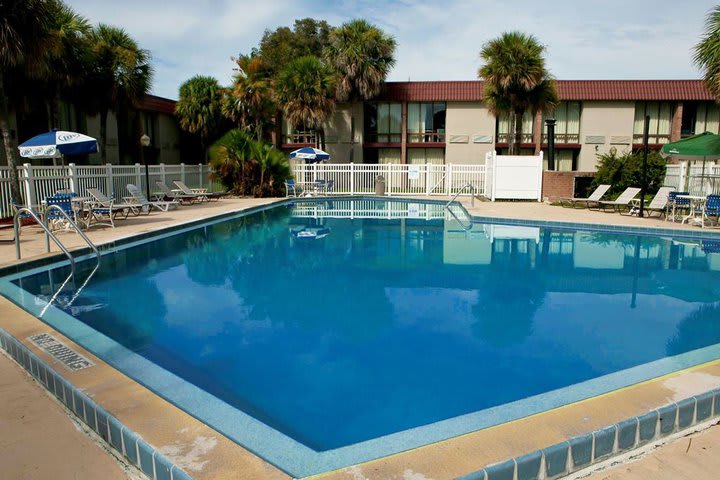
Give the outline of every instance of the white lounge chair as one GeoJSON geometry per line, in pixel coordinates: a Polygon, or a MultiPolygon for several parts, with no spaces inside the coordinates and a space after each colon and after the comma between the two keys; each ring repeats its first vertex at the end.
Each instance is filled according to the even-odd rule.
{"type": "Polygon", "coordinates": [[[622,213],[623,208],[627,208],[629,213],[633,211],[630,203],[633,199],[641,190],[640,188],[633,187],[629,187],[616,198],[618,199],[611,201],[601,201],[597,202],[599,206],[603,211],[607,211],[607,207],[612,207],[611,211],[615,212],[622,213]]]}
{"type": "Polygon", "coordinates": [[[178,192],[173,192],[164,182],[160,181],[156,181],[156,186],[160,189],[161,193],[159,196],[158,200],[163,199],[171,199],[183,203],[188,203],[192,204],[196,201],[200,201],[197,195],[193,194],[189,195],[178,192]]]}
{"type": "Polygon", "coordinates": [[[124,214],[126,220],[130,213],[139,216],[140,210],[139,205],[135,205],[123,203],[119,204],[98,189],[94,188],[88,188],[87,192],[92,196],[94,200],[88,203],[90,210],[90,216],[88,220],[88,227],[95,225],[106,225],[115,228],[114,221],[118,215],[124,214]],[[107,217],[110,222],[103,222],[101,217],[107,217]]]}
{"type": "Polygon", "coordinates": [[[138,187],[133,184],[127,184],[127,188],[132,196],[133,202],[138,204],[141,208],[145,209],[149,212],[151,208],[155,208],[166,213],[171,207],[174,207],[180,204],[176,201],[149,201],[138,187]]]}
{"type": "MultiPolygon", "coordinates": [[[[667,215],[667,207],[670,192],[674,191],[675,187],[661,187],[653,198],[650,203],[644,206],[644,211],[649,218],[653,213],[657,212],[659,217],[663,215],[667,215]]],[[[639,214],[640,203],[640,199],[632,199],[632,207],[631,214],[639,214]]]]}
{"type": "Polygon", "coordinates": [[[569,202],[571,207],[575,208],[576,203],[584,203],[589,208],[591,203],[593,204],[597,204],[605,193],[606,193],[611,186],[612,185],[602,184],[597,187],[592,193],[591,195],[586,198],[578,197],[560,197],[559,201],[562,206],[565,206],[564,203],[569,202]]]}
{"type": "Polygon", "coordinates": [[[184,182],[180,181],[174,181],[173,183],[177,186],[184,195],[197,195],[200,200],[203,201],[219,200],[220,197],[227,194],[224,192],[207,192],[207,189],[203,188],[195,189],[190,189],[184,182]]]}

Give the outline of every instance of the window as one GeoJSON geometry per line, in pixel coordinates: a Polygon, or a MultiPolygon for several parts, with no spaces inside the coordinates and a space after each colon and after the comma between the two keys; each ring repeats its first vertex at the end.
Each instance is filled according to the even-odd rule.
{"type": "Polygon", "coordinates": [[[444,149],[440,148],[410,148],[406,151],[408,156],[407,163],[410,164],[424,164],[428,163],[433,164],[445,164],[445,156],[444,149]]]}
{"type": "Polygon", "coordinates": [[[303,127],[305,126],[295,127],[286,119],[282,123],[282,138],[284,144],[308,144],[315,145],[317,141],[316,137],[316,133],[314,129],[303,127]]]}
{"type": "Polygon", "coordinates": [[[560,102],[551,114],[543,115],[542,124],[543,132],[542,139],[542,143],[547,143],[547,128],[545,122],[546,118],[553,118],[556,120],[555,131],[555,143],[570,144],[576,144],[580,143],[580,126],[581,106],[580,102],[560,102]]]}
{"type": "Polygon", "coordinates": [[[424,143],[433,142],[440,143],[445,142],[446,114],[446,104],[443,102],[427,102],[423,103],[408,103],[407,120],[408,143],[424,143]]]}
{"type": "MultiPolygon", "coordinates": [[[[568,149],[555,149],[555,171],[574,171],[576,168],[576,158],[578,150],[568,149]]],[[[544,150],[543,159],[543,169],[548,171],[548,160],[547,151],[544,150]]]]}
{"type": "Polygon", "coordinates": [[[402,134],[402,105],[399,103],[366,103],[364,109],[364,135],[366,143],[400,143],[402,134]]]}
{"type": "Polygon", "coordinates": [[[378,163],[383,164],[401,164],[401,149],[397,148],[379,148],[378,151],[378,163]]]}
{"type": "MultiPolygon", "coordinates": [[[[692,132],[688,132],[689,135],[702,133],[708,131],[716,134],[720,133],[720,106],[714,103],[708,102],[698,103],[696,107],[696,115],[694,129],[692,132]]],[[[685,109],[685,104],[683,107],[683,112],[685,109]]]]}
{"type": "MultiPolygon", "coordinates": [[[[509,143],[510,121],[509,114],[501,114],[497,119],[497,143],[509,143]]],[[[528,144],[533,143],[533,116],[530,111],[526,111],[523,116],[522,125],[522,129],[521,144],[528,144]]]]}
{"type": "Polygon", "coordinates": [[[645,117],[650,116],[649,131],[649,144],[661,144],[668,143],[670,139],[672,125],[673,105],[669,102],[636,102],[633,135],[633,143],[643,143],[643,138],[645,117]]]}

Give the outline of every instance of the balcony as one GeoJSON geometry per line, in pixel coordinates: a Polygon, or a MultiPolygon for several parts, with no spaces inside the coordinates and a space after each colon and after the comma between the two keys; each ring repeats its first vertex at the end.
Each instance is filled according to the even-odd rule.
{"type": "MultiPolygon", "coordinates": [[[[533,137],[533,133],[523,133],[521,136],[521,144],[534,144],[533,137]]],[[[510,135],[509,133],[497,133],[497,142],[495,143],[505,144],[509,143],[509,139],[510,135]]]]}
{"type": "Polygon", "coordinates": [[[436,131],[427,131],[423,133],[417,132],[407,133],[407,143],[445,143],[446,139],[446,134],[444,130],[438,130],[436,131]]]}
{"type": "MultiPolygon", "coordinates": [[[[569,133],[564,134],[560,134],[556,133],[554,137],[555,144],[580,144],[580,134],[578,133],[569,134],[569,133]]],[[[546,145],[548,141],[548,135],[543,133],[541,142],[546,145]]]]}
{"type": "MultiPolygon", "coordinates": [[[[669,143],[670,141],[670,134],[650,134],[648,137],[648,143],[657,145],[669,143]]],[[[633,144],[638,145],[643,144],[643,134],[633,134],[633,144]]]]}
{"type": "Polygon", "coordinates": [[[307,132],[284,133],[282,139],[283,145],[290,145],[315,146],[317,141],[317,137],[316,132],[312,131],[305,131],[307,132]]]}

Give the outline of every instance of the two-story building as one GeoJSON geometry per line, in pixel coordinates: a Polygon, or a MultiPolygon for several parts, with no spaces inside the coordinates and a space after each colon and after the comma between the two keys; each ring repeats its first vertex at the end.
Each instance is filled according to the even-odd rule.
{"type": "MultiPolygon", "coordinates": [[[[476,164],[484,162],[486,152],[494,150],[501,154],[507,151],[509,124],[507,116],[495,117],[483,103],[483,81],[433,81],[429,82],[387,82],[379,97],[365,103],[340,104],[325,127],[325,148],[331,155],[331,161],[339,163],[441,163],[476,164]]],[[[641,147],[645,115],[650,116],[650,148],[658,149],[664,143],[705,131],[720,133],[720,109],[701,80],[595,80],[577,81],[557,80],[560,103],[549,115],[527,113],[523,121],[522,152],[535,153],[548,147],[545,118],[551,116],[555,119],[556,170],[571,172],[592,172],[596,170],[597,155],[612,151],[630,151],[641,147]]],[[[317,144],[314,133],[294,131],[286,123],[283,127],[282,148],[288,150],[317,144]]]]}

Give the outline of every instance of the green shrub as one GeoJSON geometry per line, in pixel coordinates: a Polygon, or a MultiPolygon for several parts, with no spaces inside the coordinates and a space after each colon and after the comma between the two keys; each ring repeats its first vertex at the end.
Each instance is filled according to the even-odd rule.
{"type": "Polygon", "coordinates": [[[290,177],[291,173],[289,162],[287,155],[267,144],[257,141],[244,131],[235,128],[226,134],[210,148],[210,162],[213,167],[215,177],[227,188],[239,195],[248,196],[285,196],[284,181],[290,177]]]}
{"type": "MultiPolygon", "coordinates": [[[[631,153],[626,152],[620,155],[611,153],[598,155],[598,169],[592,184],[592,190],[601,184],[610,184],[611,188],[608,192],[609,197],[616,197],[628,187],[642,187],[643,152],[631,153]]],[[[647,163],[647,183],[646,194],[654,194],[663,185],[666,171],[666,161],[656,152],[649,152],[647,163]]]]}

